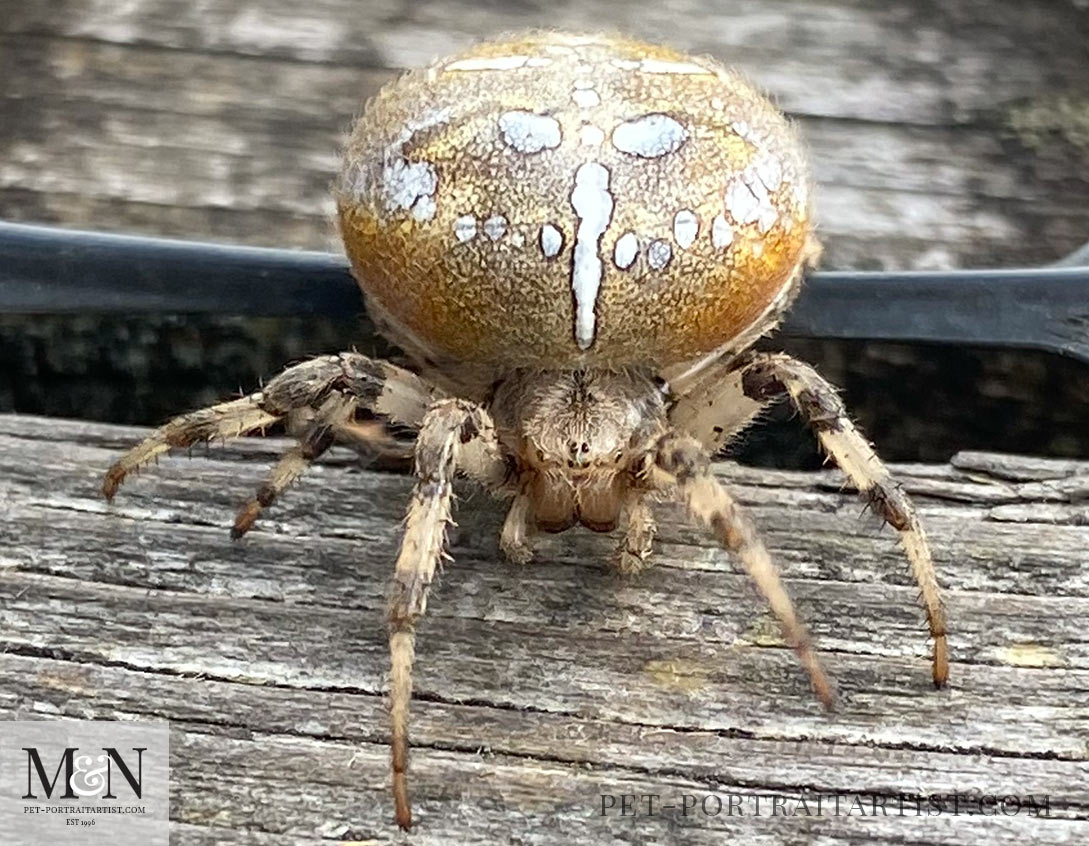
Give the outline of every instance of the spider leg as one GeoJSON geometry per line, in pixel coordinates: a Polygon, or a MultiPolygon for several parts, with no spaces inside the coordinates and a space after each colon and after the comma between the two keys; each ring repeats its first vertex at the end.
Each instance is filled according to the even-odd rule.
{"type": "Polygon", "coordinates": [[[532,501],[527,490],[523,487],[515,494],[501,531],[499,543],[502,551],[508,560],[516,564],[527,564],[533,558],[533,550],[529,538],[533,531],[531,523],[533,510],[532,501]]]}
{"type": "Polygon", "coordinates": [[[429,588],[445,554],[446,527],[451,521],[452,481],[459,470],[491,488],[502,485],[508,472],[490,416],[482,407],[464,400],[445,399],[436,402],[423,418],[416,445],[416,482],[406,518],[404,532],[392,582],[388,616],[391,663],[391,763],[396,822],[404,831],[412,827],[411,809],[407,790],[408,726],[416,621],[425,612],[429,588]]]}
{"type": "Polygon", "coordinates": [[[362,456],[370,458],[396,460],[411,460],[413,453],[412,443],[395,437],[382,420],[364,420],[350,421],[337,428],[336,441],[354,450],[362,456]]]}
{"type": "MultiPolygon", "coordinates": [[[[350,396],[355,403],[397,422],[418,426],[426,410],[436,397],[435,389],[413,374],[386,362],[372,360],[355,352],[315,358],[286,369],[270,381],[262,390],[236,400],[219,404],[174,418],[126,453],[109,468],[101,490],[111,500],[129,474],[170,450],[212,440],[233,438],[264,429],[299,410],[318,411],[331,396],[350,396]]],[[[282,476],[292,478],[299,461],[296,455],[277,469],[282,476]]]]}
{"type": "Polygon", "coordinates": [[[815,431],[823,448],[835,461],[872,507],[899,532],[915,579],[919,587],[934,647],[932,659],[932,675],[935,686],[941,687],[947,682],[949,669],[945,614],[939,586],[926,537],[910,500],[899,487],[867,441],[851,421],[835,389],[809,365],[783,354],[756,354],[742,365],[742,383],[745,394],[755,400],[768,400],[783,394],[788,395],[800,413],[815,431]]]}
{"type": "Polygon", "coordinates": [[[337,430],[348,422],[358,403],[354,397],[336,392],[326,398],[301,436],[297,445],[286,452],[272,469],[254,496],[239,509],[231,533],[234,538],[240,538],[252,527],[264,508],[270,506],[283,491],[302,475],[312,462],[325,453],[334,442],[337,430]]]}
{"type": "Polygon", "coordinates": [[[626,574],[635,574],[646,567],[653,548],[653,542],[656,532],[656,524],[646,492],[638,489],[629,489],[626,495],[623,513],[623,534],[614,559],[615,566],[619,572],[626,574]]]}
{"type": "Polygon", "coordinates": [[[770,402],[754,400],[744,394],[741,383],[742,375],[736,368],[736,358],[722,358],[702,366],[697,372],[684,375],[669,383],[670,391],[675,399],[668,418],[675,428],[696,438],[714,456],[758,417],[770,402]]]}
{"type": "Polygon", "coordinates": [[[159,428],[150,436],[126,453],[110,467],[103,482],[102,491],[107,500],[111,500],[128,475],[168,451],[219,438],[233,438],[264,429],[278,420],[278,415],[264,408],[260,394],[255,394],[233,401],[219,404],[177,417],[159,428]]]}
{"type": "Polygon", "coordinates": [[[657,482],[664,487],[675,485],[691,517],[710,530],[721,545],[737,555],[782,626],[786,642],[792,646],[809,677],[817,697],[830,710],[834,702],[834,689],[820,664],[805,626],[798,618],[776,568],[751,519],[725,488],[710,472],[710,457],[700,443],[690,436],[668,432],[657,441],[651,459],[659,472],[657,482]]]}

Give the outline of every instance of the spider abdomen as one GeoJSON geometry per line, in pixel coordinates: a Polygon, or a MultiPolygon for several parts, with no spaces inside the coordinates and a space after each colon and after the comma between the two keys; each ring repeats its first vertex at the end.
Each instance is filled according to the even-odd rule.
{"type": "Polygon", "coordinates": [[[672,364],[715,349],[752,330],[783,304],[805,258],[810,235],[809,178],[800,141],[775,107],[735,73],[707,58],[693,58],[667,48],[616,38],[538,32],[479,46],[401,77],[378,92],[353,130],[338,185],[338,212],[348,256],[370,303],[396,340],[404,338],[444,359],[478,364],[562,368],[672,364]]]}

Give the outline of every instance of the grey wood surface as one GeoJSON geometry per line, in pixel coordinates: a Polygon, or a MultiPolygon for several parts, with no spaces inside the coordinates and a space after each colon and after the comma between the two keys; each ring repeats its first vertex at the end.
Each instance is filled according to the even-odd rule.
{"type": "Polygon", "coordinates": [[[131,481],[111,507],[98,494],[102,471],[143,429],[30,417],[0,415],[0,718],[168,719],[171,724],[174,844],[455,843],[582,844],[1076,844],[1089,840],[1089,463],[963,453],[947,465],[902,465],[896,472],[921,509],[948,599],[953,663],[949,689],[931,689],[921,610],[894,535],[866,516],[835,470],[808,474],[720,465],[719,470],[759,523],[840,692],[838,711],[822,713],[769,613],[732,562],[670,507],[662,507],[656,567],[624,580],[602,567],[615,539],[574,531],[541,540],[538,561],[520,569],[496,560],[501,506],[463,488],[447,567],[419,636],[412,767],[419,828],[410,838],[393,831],[387,792],[384,595],[410,480],[360,469],[350,454],[335,453],[304,477],[241,544],[227,538],[234,507],[256,486],[284,441],[252,439],[170,460],[131,481]],[[1050,816],[780,815],[754,815],[754,798],[861,794],[865,803],[952,792],[1048,796],[1050,816]],[[601,795],[659,794],[661,804],[707,794],[742,797],[746,815],[600,816],[601,795]]]}

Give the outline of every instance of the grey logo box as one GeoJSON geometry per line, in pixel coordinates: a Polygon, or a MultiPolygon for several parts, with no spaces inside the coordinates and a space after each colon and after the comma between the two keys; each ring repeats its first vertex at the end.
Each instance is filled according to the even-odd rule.
{"type": "Polygon", "coordinates": [[[169,731],[167,723],[61,720],[53,721],[0,721],[0,844],[7,846],[53,846],[59,842],[76,846],[168,846],[169,731]]]}

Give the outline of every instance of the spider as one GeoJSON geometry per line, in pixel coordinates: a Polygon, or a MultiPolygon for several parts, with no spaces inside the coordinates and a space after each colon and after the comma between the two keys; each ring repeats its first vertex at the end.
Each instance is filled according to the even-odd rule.
{"type": "Polygon", "coordinates": [[[941,687],[949,676],[945,615],[927,541],[912,505],[851,421],[834,388],[809,365],[783,354],[752,351],[753,343],[776,327],[820,251],[810,213],[810,177],[801,142],[782,114],[738,74],[709,59],[618,37],[533,31],[478,46],[401,77],[377,93],[353,128],[335,188],[340,232],[377,327],[406,353],[410,368],[351,352],[319,357],[290,367],[251,395],[175,418],[123,456],[108,470],[103,491],[111,499],[128,474],[170,449],[257,432],[281,420],[290,422],[299,438],[237,515],[232,533],[239,537],[331,444],[379,440],[363,416],[414,429],[415,482],[391,587],[389,609],[392,780],[396,823],[406,831],[413,825],[406,778],[415,627],[442,559],[458,473],[510,502],[498,545],[512,562],[530,562],[534,532],[559,532],[579,524],[597,532],[620,531],[613,566],[628,574],[648,565],[655,529],[651,503],[673,497],[743,565],[779,620],[820,701],[830,709],[835,693],[753,522],[710,469],[711,457],[772,402],[786,397],[869,504],[899,532],[921,596],[933,644],[932,681],[941,687]]]}

